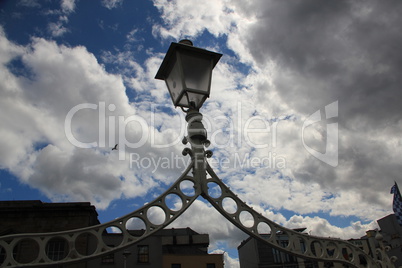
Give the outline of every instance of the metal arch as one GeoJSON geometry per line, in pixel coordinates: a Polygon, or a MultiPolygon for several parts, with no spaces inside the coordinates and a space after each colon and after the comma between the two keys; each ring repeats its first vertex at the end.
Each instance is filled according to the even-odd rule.
{"type": "MultiPolygon", "coordinates": [[[[40,265],[42,266],[49,265],[63,264],[86,261],[100,257],[126,248],[148,237],[167,226],[183,213],[194,201],[201,193],[201,189],[198,182],[192,176],[187,175],[194,167],[194,159],[178,180],[166,191],[156,199],[133,212],[109,222],[84,228],[66,231],[47,233],[25,233],[0,237],[0,255],[4,251],[5,258],[0,267],[28,267],[40,265]],[[13,256],[14,248],[23,241],[29,241],[37,250],[36,258],[28,263],[19,263],[13,256]],[[46,246],[49,241],[55,238],[62,239],[66,241],[68,245],[68,251],[62,260],[52,260],[46,254],[46,246]],[[106,245],[103,240],[102,236],[106,229],[111,227],[118,228],[122,234],[122,242],[117,246],[112,248],[106,245]],[[87,236],[92,236],[97,242],[93,252],[84,252],[80,250],[79,243],[79,239],[86,239],[87,236]],[[141,220],[145,227],[142,234],[138,236],[133,235],[128,228],[132,219],[141,220]],[[147,212],[153,207],[157,207],[163,210],[165,217],[163,223],[157,222],[151,219],[147,212]],[[166,198],[171,195],[175,195],[181,199],[182,207],[177,210],[167,205],[166,198]],[[187,193],[182,190],[180,186],[183,181],[189,181],[194,183],[194,193],[187,193]]],[[[185,156],[189,151],[187,147],[183,152],[185,156]]]]}
{"type": "Polygon", "coordinates": [[[0,255],[5,250],[5,258],[0,267],[29,267],[40,265],[42,266],[87,261],[124,249],[146,238],[165,227],[182,214],[194,201],[200,195],[210,202],[220,213],[236,226],[251,236],[281,251],[306,259],[344,263],[354,267],[361,267],[360,258],[365,259],[369,268],[380,267],[395,267],[392,263],[395,259],[387,257],[386,248],[377,249],[380,258],[373,259],[362,250],[350,243],[339,239],[327,238],[306,235],[281,226],[258,213],[239,198],[221,181],[209,165],[205,158],[213,156],[211,151],[205,151],[204,146],[210,144],[206,137],[206,131],[201,122],[203,116],[197,111],[188,111],[186,118],[188,125],[188,136],[182,140],[185,145],[189,141],[192,147],[183,149],[183,155],[189,154],[192,159],[191,163],[184,172],[170,188],[156,199],[133,212],[107,223],[74,230],[53,233],[31,234],[20,234],[0,237],[0,255]],[[18,263],[13,256],[13,250],[20,242],[28,239],[37,245],[37,257],[29,263],[18,263]],[[46,254],[46,246],[49,241],[55,238],[64,239],[68,244],[68,251],[63,260],[52,260],[46,254]],[[108,227],[115,227],[121,230],[122,238],[120,245],[112,248],[107,246],[103,240],[102,235],[108,227]],[[81,252],[76,242],[89,235],[98,241],[93,252],[81,252]],[[143,222],[145,228],[140,236],[133,235],[127,228],[132,218],[143,222]],[[164,212],[165,218],[163,222],[153,222],[147,212],[154,207],[158,207],[164,212]],[[166,205],[166,198],[170,195],[176,195],[182,200],[182,207],[176,210],[166,205]],[[220,187],[220,196],[214,197],[208,193],[208,183],[214,183],[220,187]],[[186,194],[180,187],[181,183],[187,180],[194,184],[194,192],[186,194]],[[236,211],[225,210],[224,199],[232,200],[236,205],[236,211]],[[286,233],[288,240],[280,242],[278,234],[286,233]],[[271,231],[269,236],[260,227],[264,225],[271,231]],[[242,214],[248,214],[250,219],[243,219],[242,214]],[[191,170],[193,176],[188,175],[191,170]],[[342,253],[346,249],[346,256],[342,253]],[[207,178],[208,173],[212,178],[207,178]]]}
{"type": "MultiPolygon", "coordinates": [[[[284,227],[270,220],[254,210],[244,202],[227,187],[218,177],[208,163],[207,171],[210,176],[204,183],[216,183],[220,188],[221,195],[218,197],[213,197],[206,192],[202,192],[202,196],[206,199],[227,219],[240,229],[249,235],[279,250],[305,259],[309,259],[317,261],[337,262],[347,264],[356,267],[363,267],[360,263],[360,258],[364,258],[367,263],[367,267],[378,267],[379,263],[361,249],[350,243],[341,239],[317,237],[301,233],[284,227]],[[237,207],[235,211],[229,211],[225,208],[223,203],[225,199],[234,201],[237,207]],[[288,241],[283,243],[279,240],[277,234],[283,234],[284,232],[288,237],[288,241]],[[266,229],[260,228],[264,225],[270,229],[270,235],[266,234],[266,229]],[[250,215],[248,218],[241,218],[242,213],[250,215]],[[347,255],[342,254],[342,249],[346,249],[347,255]],[[314,247],[318,251],[313,251],[314,247]],[[304,249],[301,248],[303,243],[304,249]]],[[[379,266],[381,267],[388,267],[388,266],[379,266]]]]}
{"type": "Polygon", "coordinates": [[[349,242],[340,239],[311,236],[286,228],[266,218],[245,203],[236,195],[220,180],[206,160],[212,156],[212,151],[205,151],[204,147],[209,145],[210,143],[207,139],[206,131],[202,123],[202,115],[197,111],[193,110],[189,110],[186,117],[188,124],[188,136],[184,138],[183,144],[190,142],[192,150],[188,149],[195,163],[193,175],[196,180],[200,185],[201,195],[207,200],[226,218],[236,226],[251,236],[281,251],[306,259],[321,261],[335,262],[347,264],[353,267],[363,267],[359,260],[364,259],[367,263],[364,267],[394,267],[393,263],[394,259],[388,257],[384,250],[379,250],[382,252],[380,260],[374,259],[362,250],[349,242]],[[214,183],[221,188],[220,195],[216,197],[211,196],[208,191],[208,183],[214,183]],[[223,202],[226,198],[233,201],[236,205],[236,211],[231,211],[225,210],[223,202]],[[264,225],[270,229],[270,235],[264,234],[265,230],[259,230],[259,226],[264,225]],[[278,234],[286,233],[288,240],[284,240],[280,241],[278,234]],[[242,215],[249,215],[249,219],[242,219],[242,215]],[[212,178],[207,178],[208,173],[212,178]]]}

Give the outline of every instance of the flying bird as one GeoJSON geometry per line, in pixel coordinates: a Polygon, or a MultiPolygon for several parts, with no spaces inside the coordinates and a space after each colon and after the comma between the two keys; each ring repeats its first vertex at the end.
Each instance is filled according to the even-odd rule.
{"type": "Polygon", "coordinates": [[[114,148],[111,149],[113,150],[117,150],[117,148],[118,144],[117,143],[114,147],[114,148]]]}

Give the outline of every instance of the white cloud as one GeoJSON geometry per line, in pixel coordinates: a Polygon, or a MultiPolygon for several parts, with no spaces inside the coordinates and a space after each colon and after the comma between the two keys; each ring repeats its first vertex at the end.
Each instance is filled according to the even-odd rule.
{"type": "Polygon", "coordinates": [[[293,215],[286,224],[286,227],[291,228],[307,228],[306,231],[311,235],[323,237],[330,237],[335,238],[348,239],[352,238],[357,239],[365,235],[367,230],[373,230],[379,227],[374,221],[367,224],[363,224],[359,221],[350,223],[350,226],[343,228],[338,227],[330,224],[327,220],[319,217],[303,217],[299,215],[293,215]]]}
{"type": "Polygon", "coordinates": [[[61,3],[61,7],[63,12],[65,13],[69,13],[74,12],[75,8],[75,0],[62,0],[61,3]]]}
{"type": "Polygon", "coordinates": [[[6,38],[5,33],[3,27],[0,26],[0,63],[5,64],[9,62],[12,59],[21,55],[24,51],[24,47],[18,45],[11,42],[6,38]]]}
{"type": "Polygon", "coordinates": [[[224,243],[233,248],[237,247],[242,240],[247,238],[247,235],[229,222],[210,205],[200,200],[196,200],[190,207],[190,208],[171,224],[170,223],[169,228],[190,227],[200,233],[208,233],[210,238],[210,250],[212,251],[220,248],[220,243],[224,243]]]}
{"type": "Polygon", "coordinates": [[[102,0],[102,5],[107,8],[110,9],[117,8],[117,7],[122,5],[123,1],[124,0],[102,0]]]}
{"type": "Polygon", "coordinates": [[[224,267],[231,268],[240,268],[240,266],[238,258],[232,258],[228,253],[223,250],[219,249],[212,251],[211,254],[224,254],[224,267]]]}
{"type": "Polygon", "coordinates": [[[52,37],[61,37],[65,34],[70,31],[66,25],[69,21],[68,16],[75,11],[76,6],[75,4],[75,0],[62,0],[60,4],[61,4],[61,10],[49,10],[45,12],[49,15],[50,15],[50,19],[53,15],[59,15],[57,21],[49,22],[47,26],[48,31],[52,37]]]}
{"type": "Polygon", "coordinates": [[[202,33],[206,29],[215,36],[218,36],[230,32],[235,14],[229,5],[222,1],[207,0],[202,2],[191,2],[183,0],[171,1],[168,2],[160,0],[155,0],[154,4],[162,14],[162,16],[165,22],[165,25],[154,25],[153,34],[162,36],[164,38],[173,37],[177,39],[189,36],[196,36],[202,33]]]}
{"type": "Polygon", "coordinates": [[[36,8],[42,6],[40,5],[38,0],[20,0],[18,3],[18,5],[28,7],[34,7],[36,8]]]}
{"type": "MultiPolygon", "coordinates": [[[[137,114],[148,121],[151,117],[150,104],[144,103],[144,110],[134,108],[129,104],[121,76],[108,74],[93,55],[83,47],[68,47],[40,38],[34,38],[29,47],[19,47],[8,41],[3,32],[0,41],[1,68],[4,78],[1,92],[2,110],[1,123],[8,126],[1,130],[3,138],[1,145],[5,150],[0,154],[1,166],[20,177],[22,181],[42,191],[51,199],[57,201],[91,201],[100,209],[106,208],[112,200],[124,197],[133,197],[144,194],[155,185],[154,179],[174,179],[176,167],[169,167],[168,172],[159,171],[153,175],[151,171],[157,167],[142,168],[134,165],[130,168],[128,161],[120,161],[118,152],[110,152],[116,141],[108,138],[120,138],[118,130],[111,124],[117,124],[119,115],[126,117],[137,114]],[[76,149],[67,139],[64,127],[66,116],[73,107],[84,103],[94,105],[95,109],[81,109],[72,118],[72,133],[76,139],[82,142],[97,142],[98,146],[91,149],[76,149]],[[14,72],[21,71],[30,73],[28,77],[18,76],[10,72],[6,66],[17,59],[20,65],[11,68],[14,72]],[[100,116],[105,116],[104,143],[99,137],[100,116]],[[105,108],[104,115],[99,113],[102,104],[105,108]],[[114,105],[115,110],[109,110],[110,105],[114,105]],[[10,114],[14,117],[6,116],[10,114]]],[[[131,142],[143,137],[144,133],[129,125],[123,130],[125,135],[131,142]]],[[[145,157],[158,154],[157,150],[149,150],[150,138],[146,137],[146,146],[134,151],[145,157]]],[[[164,144],[164,134],[155,129],[155,140],[164,144]]],[[[168,156],[170,151],[160,154],[168,156]]],[[[127,160],[130,151],[127,151],[127,160]]],[[[153,129],[149,121],[148,125],[153,129]]],[[[177,149],[176,154],[181,153],[177,149]]]]}
{"type": "Polygon", "coordinates": [[[48,26],[48,30],[53,37],[59,37],[63,35],[67,32],[68,32],[68,29],[64,26],[62,21],[59,21],[55,23],[49,23],[48,26]]]}
{"type": "Polygon", "coordinates": [[[126,36],[128,42],[135,42],[136,40],[135,34],[136,35],[138,31],[138,29],[134,28],[133,28],[126,36]]]}

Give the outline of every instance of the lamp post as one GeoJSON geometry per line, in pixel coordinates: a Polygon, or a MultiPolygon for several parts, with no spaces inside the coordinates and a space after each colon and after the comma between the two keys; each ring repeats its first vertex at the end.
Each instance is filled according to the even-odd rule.
{"type": "Polygon", "coordinates": [[[205,101],[209,97],[212,77],[212,71],[220,59],[222,54],[195,47],[190,40],[185,39],[177,43],[171,43],[167,53],[155,77],[157,79],[164,80],[169,92],[174,105],[180,107],[186,114],[186,120],[188,123],[187,130],[188,136],[183,139],[183,144],[191,143],[191,149],[184,150],[183,154],[190,154],[195,163],[193,172],[195,179],[199,181],[203,191],[207,190],[205,183],[201,183],[206,179],[206,165],[205,156],[212,157],[212,151],[205,151],[204,146],[207,147],[211,144],[207,138],[207,132],[202,122],[202,115],[199,111],[205,101]]]}

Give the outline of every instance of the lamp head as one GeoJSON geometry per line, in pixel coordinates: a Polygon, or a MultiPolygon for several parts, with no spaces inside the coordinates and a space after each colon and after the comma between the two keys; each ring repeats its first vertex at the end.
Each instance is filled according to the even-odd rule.
{"type": "Polygon", "coordinates": [[[209,96],[213,69],[221,57],[222,54],[195,47],[190,40],[185,39],[180,41],[179,43],[171,43],[167,53],[155,77],[157,79],[164,80],[167,86],[174,105],[184,108],[189,108],[198,110],[209,96]]]}

